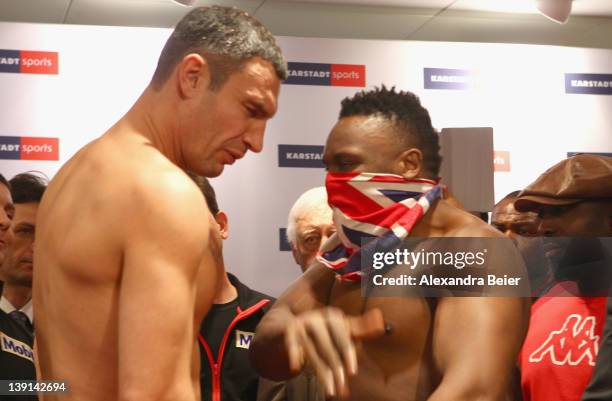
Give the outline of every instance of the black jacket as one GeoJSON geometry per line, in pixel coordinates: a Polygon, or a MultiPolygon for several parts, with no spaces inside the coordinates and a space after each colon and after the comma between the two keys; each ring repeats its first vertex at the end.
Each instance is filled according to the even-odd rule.
{"type": "Polygon", "coordinates": [[[606,320],[603,332],[603,337],[599,348],[599,352],[597,356],[596,363],[590,383],[587,388],[582,397],[582,401],[607,401],[612,400],[612,288],[611,286],[607,304],[606,320]]]}
{"type": "Polygon", "coordinates": [[[238,305],[235,316],[225,333],[219,349],[217,360],[215,360],[205,339],[206,335],[203,331],[204,324],[201,326],[199,338],[200,346],[201,373],[200,377],[202,401],[256,401],[259,377],[251,366],[249,360],[249,348],[254,336],[256,326],[270,307],[274,298],[250,289],[239,281],[236,277],[228,273],[229,280],[236,289],[238,294],[238,305]],[[240,330],[240,335],[236,332],[240,330]]]}
{"type": "MultiPolygon", "coordinates": [[[[21,327],[5,312],[0,310],[0,380],[11,380],[15,381],[28,380],[36,380],[36,375],[33,357],[33,337],[29,334],[21,327]]],[[[34,401],[38,399],[35,395],[17,395],[13,396],[7,395],[0,395],[0,400],[5,401],[34,401]]]]}

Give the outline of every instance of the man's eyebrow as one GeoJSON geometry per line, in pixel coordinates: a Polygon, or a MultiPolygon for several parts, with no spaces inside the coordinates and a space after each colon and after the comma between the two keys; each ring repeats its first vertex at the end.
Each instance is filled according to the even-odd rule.
{"type": "Polygon", "coordinates": [[[303,230],[301,234],[303,235],[307,235],[313,233],[317,233],[319,231],[316,227],[312,227],[312,226],[304,230],[303,230]]]}
{"type": "Polygon", "coordinates": [[[35,225],[31,223],[27,222],[19,222],[13,229],[13,230],[22,229],[34,230],[35,229],[35,225]]]}
{"type": "Polygon", "coordinates": [[[262,95],[253,95],[248,99],[248,103],[249,103],[251,107],[255,108],[258,115],[270,118],[274,115],[274,110],[273,108],[274,100],[269,97],[262,95]]]}

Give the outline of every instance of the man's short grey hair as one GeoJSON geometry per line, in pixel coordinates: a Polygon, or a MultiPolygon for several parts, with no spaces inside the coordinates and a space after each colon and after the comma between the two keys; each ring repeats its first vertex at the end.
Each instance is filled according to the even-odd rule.
{"type": "Polygon", "coordinates": [[[167,41],[161,53],[152,82],[154,88],[159,89],[168,79],[177,63],[187,54],[194,53],[200,54],[207,60],[211,73],[211,89],[219,89],[230,75],[241,68],[246,61],[254,57],[259,57],[270,62],[274,67],[276,74],[281,81],[287,78],[287,65],[272,33],[256,19],[245,12],[233,7],[212,6],[195,8],[182,18],[167,41]]]}
{"type": "Polygon", "coordinates": [[[329,216],[329,220],[332,221],[332,211],[328,204],[327,197],[327,193],[325,187],[317,187],[309,189],[305,192],[296,200],[289,213],[286,234],[288,242],[295,247],[297,242],[297,238],[296,227],[298,220],[309,214],[316,214],[324,217],[329,216]]]}

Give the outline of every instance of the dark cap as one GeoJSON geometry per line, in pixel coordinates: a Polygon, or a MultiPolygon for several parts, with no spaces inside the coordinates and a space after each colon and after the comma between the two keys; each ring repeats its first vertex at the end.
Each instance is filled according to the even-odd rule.
{"type": "Polygon", "coordinates": [[[568,205],[577,203],[585,200],[612,199],[612,157],[584,154],[580,154],[561,161],[543,173],[520,193],[514,204],[515,209],[521,212],[535,210],[540,205],[568,205]]]}

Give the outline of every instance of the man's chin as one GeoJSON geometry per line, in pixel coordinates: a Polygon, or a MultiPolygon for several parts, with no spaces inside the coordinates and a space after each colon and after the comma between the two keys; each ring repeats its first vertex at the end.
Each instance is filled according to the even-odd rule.
{"type": "Polygon", "coordinates": [[[7,280],[5,284],[6,285],[10,285],[24,287],[32,287],[33,278],[32,275],[22,275],[18,277],[14,277],[10,280],[7,280]]]}
{"type": "Polygon", "coordinates": [[[201,170],[201,174],[200,172],[196,172],[196,173],[205,177],[212,178],[220,176],[221,174],[224,170],[225,165],[220,163],[215,163],[214,165],[206,166],[204,166],[201,170]]]}
{"type": "Polygon", "coordinates": [[[220,176],[224,170],[225,166],[226,165],[221,164],[217,166],[214,167],[216,168],[212,170],[210,175],[207,176],[212,178],[220,176]]]}

